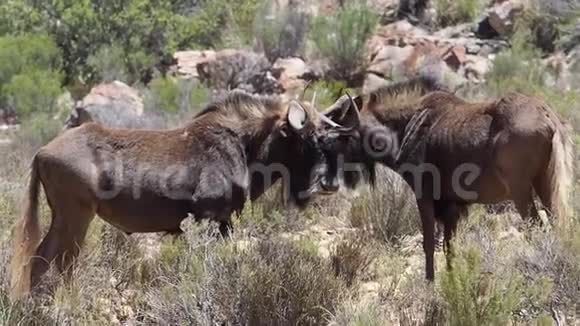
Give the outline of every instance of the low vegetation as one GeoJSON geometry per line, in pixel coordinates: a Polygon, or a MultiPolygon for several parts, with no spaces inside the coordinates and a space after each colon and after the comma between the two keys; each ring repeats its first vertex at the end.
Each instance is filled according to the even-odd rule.
{"type": "Polygon", "coordinates": [[[444,27],[450,26],[462,23],[472,22],[481,12],[483,9],[484,3],[480,0],[460,0],[456,1],[450,0],[435,0],[435,8],[437,12],[437,22],[439,26],[444,27]]]}
{"type": "MultiPolygon", "coordinates": [[[[393,174],[382,168],[375,188],[364,188],[319,199],[302,212],[281,203],[281,190],[275,187],[233,219],[235,230],[227,240],[219,236],[215,225],[185,220],[183,235],[126,235],[96,218],[70,284],[53,271],[38,296],[15,302],[9,299],[8,263],[11,255],[11,229],[18,214],[30,160],[36,149],[60,132],[64,118],[58,99],[65,88],[74,93],[75,85],[118,79],[138,87],[143,95],[146,112],[161,116],[168,127],[181,123],[184,115],[191,115],[211,99],[211,90],[193,81],[178,80],[164,73],[173,50],[187,48],[219,48],[226,45],[249,46],[253,32],[269,60],[308,53],[311,40],[317,56],[336,68],[331,77],[312,83],[306,98],[317,92],[319,108],[328,107],[366,66],[364,44],[373,31],[379,17],[358,2],[349,3],[333,15],[322,15],[311,21],[298,10],[259,16],[255,13],[270,10],[257,0],[160,1],[130,0],[119,5],[126,15],[112,14],[109,6],[101,11],[89,1],[50,1],[46,3],[9,0],[0,3],[0,107],[14,111],[22,125],[10,146],[3,148],[0,164],[0,325],[149,325],[153,324],[232,325],[541,325],[578,323],[580,304],[580,230],[578,197],[572,198],[576,217],[566,229],[521,226],[519,218],[512,213],[490,214],[480,207],[473,207],[455,239],[452,269],[447,269],[442,249],[436,253],[437,278],[433,286],[424,282],[424,260],[419,220],[410,190],[393,174]]],[[[558,87],[559,73],[546,68],[532,30],[522,23],[510,38],[511,49],[497,55],[484,84],[469,90],[482,97],[492,97],[515,91],[541,96],[571,123],[576,139],[580,139],[580,92],[558,87]]],[[[443,26],[471,21],[482,11],[480,0],[437,1],[438,23],[443,26]]],[[[558,22],[559,36],[556,45],[563,48],[574,36],[569,21],[558,22]]],[[[48,224],[49,211],[44,202],[40,210],[44,227],[48,224]]]]}

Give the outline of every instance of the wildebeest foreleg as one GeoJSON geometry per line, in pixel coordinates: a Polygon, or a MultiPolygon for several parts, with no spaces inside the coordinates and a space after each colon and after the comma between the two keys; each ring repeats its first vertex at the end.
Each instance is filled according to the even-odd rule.
{"type": "Polygon", "coordinates": [[[452,202],[445,202],[445,206],[442,211],[442,218],[444,225],[444,249],[448,268],[452,268],[452,260],[454,255],[452,245],[452,239],[456,232],[458,223],[464,208],[459,204],[452,202]]]}
{"type": "Polygon", "coordinates": [[[423,233],[423,248],[425,253],[426,265],[426,279],[430,281],[434,281],[434,262],[435,240],[435,226],[434,203],[432,199],[419,198],[421,199],[417,199],[417,203],[421,217],[423,233]]]}

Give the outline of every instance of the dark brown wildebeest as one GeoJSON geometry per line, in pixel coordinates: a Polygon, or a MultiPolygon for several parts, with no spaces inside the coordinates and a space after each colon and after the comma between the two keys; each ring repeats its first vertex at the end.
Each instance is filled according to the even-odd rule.
{"type": "Polygon", "coordinates": [[[95,123],[87,123],[65,132],[40,149],[34,157],[24,213],[15,230],[16,239],[12,267],[12,290],[15,297],[28,293],[37,283],[53,261],[61,272],[66,270],[78,254],[88,227],[95,214],[125,232],[180,232],[180,222],[191,213],[197,219],[209,218],[219,222],[222,233],[227,233],[231,214],[241,210],[247,197],[255,200],[274,182],[280,178],[290,200],[303,207],[313,195],[319,192],[333,192],[338,188],[323,187],[334,182],[320,183],[326,175],[326,159],[321,148],[326,133],[338,129],[349,132],[347,127],[340,128],[310,106],[304,106],[296,101],[285,101],[277,97],[254,96],[241,92],[233,92],[227,97],[210,105],[182,128],[156,131],[146,130],[110,129],[95,123]],[[38,197],[42,183],[52,215],[50,229],[41,242],[38,221],[38,197]],[[322,128],[323,121],[332,124],[332,128],[322,128]]]}
{"type": "MultiPolygon", "coordinates": [[[[438,91],[435,84],[423,78],[387,87],[352,99],[344,96],[324,113],[338,124],[352,116],[351,106],[360,108],[359,136],[334,142],[334,147],[328,151],[337,155],[344,164],[344,180],[347,186],[354,187],[362,175],[355,168],[361,169],[368,180],[372,183],[375,163],[382,163],[398,171],[415,192],[423,229],[423,245],[426,256],[426,277],[431,281],[434,277],[434,226],[436,218],[444,224],[444,244],[447,252],[459,218],[465,214],[468,205],[474,203],[494,203],[505,200],[512,200],[522,218],[539,219],[533,199],[533,190],[550,214],[562,220],[568,218],[567,200],[572,178],[572,142],[563,123],[546,103],[534,97],[513,93],[493,101],[470,103],[448,92],[438,91]],[[358,163],[356,168],[348,163],[358,163]]],[[[329,172],[339,170],[334,166],[329,172]]]]}

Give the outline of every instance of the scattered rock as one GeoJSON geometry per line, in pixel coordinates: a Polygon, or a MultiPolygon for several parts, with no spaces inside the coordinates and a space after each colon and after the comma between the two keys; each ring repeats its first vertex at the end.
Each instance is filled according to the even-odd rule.
{"type": "Polygon", "coordinates": [[[229,90],[236,89],[242,89],[250,93],[264,93],[269,94],[282,92],[282,88],[272,73],[272,67],[270,63],[264,55],[252,52],[241,50],[228,50],[218,51],[214,59],[198,63],[196,67],[198,74],[200,80],[212,88],[229,90]]]}
{"type": "Polygon", "coordinates": [[[373,73],[368,73],[365,75],[365,79],[363,83],[362,93],[367,94],[382,87],[388,86],[390,84],[389,81],[382,77],[373,73]]]}
{"type": "Polygon", "coordinates": [[[188,79],[193,78],[199,78],[198,70],[197,69],[197,65],[205,62],[212,61],[216,59],[216,52],[212,50],[204,50],[202,51],[192,50],[190,51],[179,51],[174,54],[174,59],[176,64],[173,68],[174,73],[179,77],[188,79]]]}
{"type": "Polygon", "coordinates": [[[489,21],[489,25],[500,35],[506,35],[512,31],[514,23],[514,18],[523,11],[525,7],[523,1],[524,0],[509,0],[498,3],[491,8],[488,15],[489,21]]]}
{"type": "Polygon", "coordinates": [[[402,65],[404,61],[408,59],[412,55],[414,51],[414,46],[409,46],[401,47],[390,45],[387,45],[380,47],[373,57],[371,63],[366,71],[376,74],[380,76],[387,76],[391,74],[394,68],[402,65]]]}
{"type": "Polygon", "coordinates": [[[441,57],[446,64],[456,71],[467,61],[466,54],[466,50],[464,46],[454,45],[456,46],[451,46],[444,50],[441,57]]]}
{"type": "Polygon", "coordinates": [[[471,36],[474,35],[472,31],[474,27],[474,23],[466,23],[458,25],[451,26],[444,28],[433,33],[434,36],[441,38],[455,38],[471,36]]]}
{"type": "Polygon", "coordinates": [[[491,26],[490,22],[489,17],[486,16],[480,20],[475,31],[475,34],[478,38],[483,39],[491,39],[495,38],[499,36],[499,33],[491,26]]]}
{"type": "Polygon", "coordinates": [[[364,84],[364,89],[372,89],[386,82],[386,79],[406,79],[422,74],[448,79],[460,84],[469,80],[480,83],[489,68],[489,56],[508,47],[507,42],[500,40],[485,40],[474,38],[473,24],[464,24],[448,28],[431,34],[424,30],[412,25],[406,21],[399,21],[380,28],[367,44],[370,54],[370,62],[364,84]],[[447,65],[442,67],[441,63],[447,65]]]}
{"type": "Polygon", "coordinates": [[[296,93],[302,90],[305,86],[308,80],[318,79],[322,73],[315,71],[300,58],[280,58],[274,64],[272,70],[274,77],[276,77],[282,88],[285,92],[296,93]]]}
{"type": "Polygon", "coordinates": [[[144,107],[143,101],[137,90],[119,81],[112,81],[114,82],[100,84],[92,88],[90,93],[79,102],[73,110],[65,123],[65,128],[70,128],[78,126],[86,122],[91,121],[99,122],[110,127],[120,127],[135,128],[144,127],[140,117],[142,116],[144,107]]]}
{"type": "Polygon", "coordinates": [[[473,55],[467,55],[465,64],[463,68],[462,74],[469,80],[477,82],[483,82],[486,74],[491,68],[491,60],[484,57],[473,55]]]}

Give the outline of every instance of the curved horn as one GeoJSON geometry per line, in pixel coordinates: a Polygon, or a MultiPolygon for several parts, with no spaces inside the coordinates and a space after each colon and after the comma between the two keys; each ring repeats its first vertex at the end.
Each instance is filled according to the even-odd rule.
{"type": "MultiPolygon", "coordinates": [[[[345,91],[346,95],[347,95],[350,102],[354,108],[354,115],[356,122],[357,120],[357,125],[353,125],[347,128],[349,130],[354,129],[359,124],[360,118],[359,110],[358,106],[348,91],[345,91]]],[[[353,108],[349,109],[352,110],[352,109],[353,108]]]]}
{"type": "Polygon", "coordinates": [[[312,84],[312,80],[309,80],[305,86],[303,90],[302,94],[299,99],[301,101],[303,100],[306,93],[306,92],[311,85],[312,84]]]}
{"type": "Polygon", "coordinates": [[[287,118],[290,125],[293,129],[298,130],[302,129],[304,127],[307,117],[306,111],[302,105],[297,101],[291,101],[289,105],[288,114],[287,118]]]}
{"type": "Polygon", "coordinates": [[[322,121],[328,124],[333,127],[338,128],[343,128],[341,125],[333,121],[325,115],[321,113],[318,113],[319,116],[322,121]]]}
{"type": "Polygon", "coordinates": [[[352,103],[356,110],[358,116],[359,109],[356,103],[348,91],[345,91],[345,93],[348,97],[349,101],[352,103]]]}
{"type": "Polygon", "coordinates": [[[315,104],[317,95],[317,91],[315,89],[313,96],[311,100],[310,106],[313,110],[315,108],[315,104]]]}

